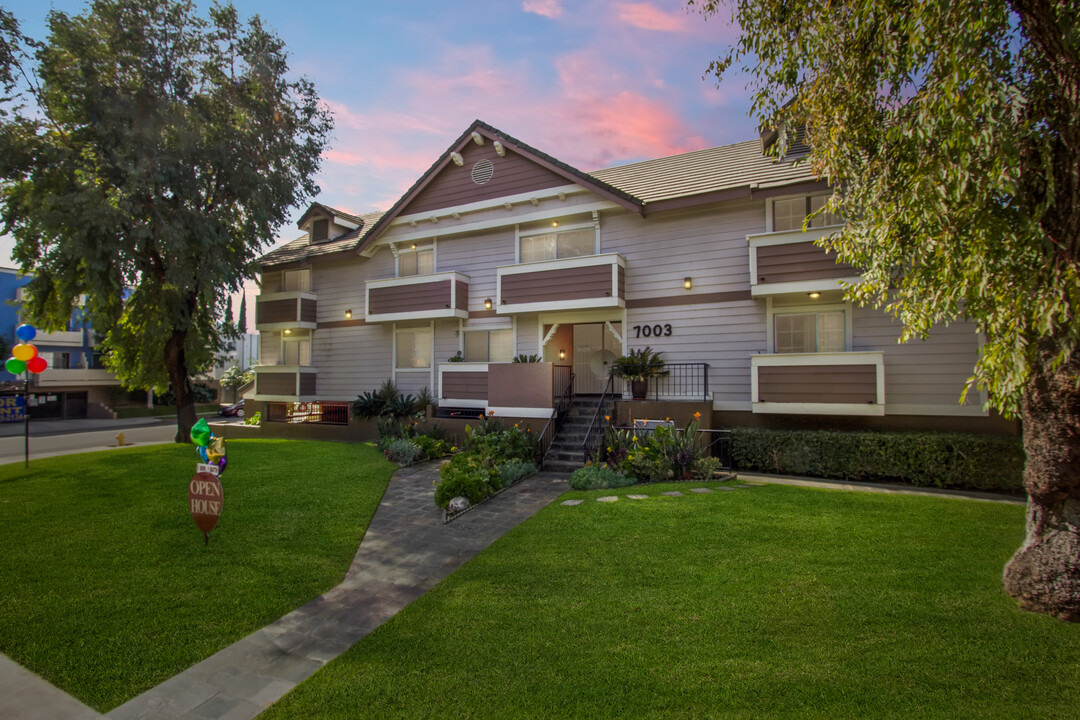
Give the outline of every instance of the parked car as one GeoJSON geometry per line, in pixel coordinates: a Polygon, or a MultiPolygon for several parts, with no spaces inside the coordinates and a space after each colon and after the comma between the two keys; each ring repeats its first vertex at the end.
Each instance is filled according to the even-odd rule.
{"type": "Polygon", "coordinates": [[[221,407],[219,411],[219,415],[227,417],[236,416],[234,417],[244,418],[244,401],[243,399],[233,404],[221,407]]]}

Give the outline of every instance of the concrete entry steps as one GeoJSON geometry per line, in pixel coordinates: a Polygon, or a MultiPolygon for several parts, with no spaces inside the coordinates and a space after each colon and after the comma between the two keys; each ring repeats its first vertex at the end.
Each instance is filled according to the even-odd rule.
{"type": "MultiPolygon", "coordinates": [[[[553,439],[544,467],[545,470],[570,473],[583,466],[585,460],[582,446],[589,426],[595,416],[600,399],[599,396],[584,395],[575,398],[559,432],[553,439]]],[[[604,415],[612,415],[614,411],[614,398],[610,397],[605,399],[605,406],[600,413],[598,423],[604,423],[604,415]]]]}

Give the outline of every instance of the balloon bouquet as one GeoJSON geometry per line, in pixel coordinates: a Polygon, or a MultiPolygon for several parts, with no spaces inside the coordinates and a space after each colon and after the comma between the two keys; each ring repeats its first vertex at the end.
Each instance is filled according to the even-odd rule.
{"type": "Polygon", "coordinates": [[[213,465],[218,468],[218,477],[225,471],[227,460],[224,438],[214,436],[205,419],[201,417],[190,430],[190,437],[196,448],[198,454],[203,463],[213,465]]]}
{"type": "Polygon", "coordinates": [[[28,324],[21,324],[16,329],[15,334],[21,342],[12,349],[12,356],[6,361],[4,366],[7,371],[15,375],[28,371],[37,374],[45,371],[48,366],[47,361],[39,355],[36,347],[29,342],[36,337],[36,328],[28,324]]]}

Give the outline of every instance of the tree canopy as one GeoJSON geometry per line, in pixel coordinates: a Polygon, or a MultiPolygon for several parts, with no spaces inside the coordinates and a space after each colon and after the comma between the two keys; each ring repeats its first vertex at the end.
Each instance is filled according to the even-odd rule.
{"type": "Polygon", "coordinates": [[[294,208],[318,192],[314,180],[333,122],[310,80],[290,77],[284,44],[255,17],[243,23],[232,5],[215,3],[204,19],[189,0],[97,0],[80,16],[51,11],[45,43],[22,38],[9,13],[0,18],[0,79],[17,94],[0,121],[0,217],[16,241],[14,257],[34,278],[28,286],[28,315],[46,328],[61,326],[80,301],[103,342],[107,366],[127,387],[172,387],[178,399],[179,439],[195,420],[188,377],[207,366],[221,347],[224,300],[256,272],[255,261],[294,208]]]}

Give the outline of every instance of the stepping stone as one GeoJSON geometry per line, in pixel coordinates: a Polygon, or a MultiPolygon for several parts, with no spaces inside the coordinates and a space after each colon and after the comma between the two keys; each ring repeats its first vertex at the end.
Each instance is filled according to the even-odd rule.
{"type": "Polygon", "coordinates": [[[618,496],[605,496],[597,498],[597,502],[614,502],[618,500],[618,496]]]}
{"type": "Polygon", "coordinates": [[[678,491],[666,491],[668,492],[663,492],[662,495],[673,497],[681,497],[682,493],[678,491]]]}
{"type": "Polygon", "coordinates": [[[573,499],[567,500],[560,503],[565,506],[574,506],[579,505],[583,503],[583,499],[573,499]]]}
{"type": "Polygon", "coordinates": [[[645,499],[646,499],[650,496],[647,495],[639,494],[631,494],[626,496],[630,499],[638,500],[645,499]]]}
{"type": "Polygon", "coordinates": [[[736,484],[731,487],[740,488],[746,488],[755,487],[750,485],[744,484],[736,484]]]}
{"type": "Polygon", "coordinates": [[[726,486],[720,486],[716,489],[723,491],[731,491],[735,489],[734,487],[726,486]]]}
{"type": "Polygon", "coordinates": [[[713,492],[711,489],[707,488],[693,488],[689,491],[696,493],[709,493],[713,492]]]}

